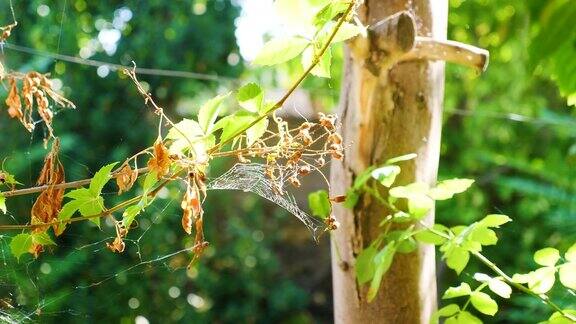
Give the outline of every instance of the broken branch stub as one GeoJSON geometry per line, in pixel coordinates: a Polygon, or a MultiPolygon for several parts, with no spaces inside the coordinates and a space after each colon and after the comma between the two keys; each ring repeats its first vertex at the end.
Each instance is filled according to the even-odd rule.
{"type": "Polygon", "coordinates": [[[470,45],[448,40],[437,40],[427,37],[417,37],[414,48],[401,57],[399,62],[415,60],[442,60],[448,62],[477,68],[481,71],[485,71],[488,65],[489,59],[489,53],[487,50],[470,45]]]}
{"type": "Polygon", "coordinates": [[[439,60],[476,68],[483,72],[486,68],[489,60],[489,54],[487,50],[459,42],[447,40],[440,40],[428,37],[418,36],[418,29],[412,14],[407,11],[402,11],[388,17],[371,26],[368,30],[370,46],[377,49],[380,55],[368,57],[369,68],[374,74],[383,68],[388,69],[400,62],[419,60],[439,60]]]}

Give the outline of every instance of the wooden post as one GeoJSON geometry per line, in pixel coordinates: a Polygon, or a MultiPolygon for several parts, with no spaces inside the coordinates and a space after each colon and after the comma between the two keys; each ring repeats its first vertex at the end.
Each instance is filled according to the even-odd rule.
{"type": "MultiPolygon", "coordinates": [[[[406,183],[420,181],[432,184],[436,181],[440,146],[441,120],[444,86],[444,62],[418,61],[399,62],[416,44],[416,35],[409,35],[410,30],[417,31],[417,35],[445,41],[447,25],[447,0],[366,0],[359,12],[364,24],[372,26],[368,39],[355,39],[346,50],[344,81],[341,95],[340,112],[344,141],[348,146],[343,163],[334,161],[332,165],[331,178],[333,194],[342,194],[353,182],[355,177],[369,166],[383,163],[386,159],[408,153],[417,153],[418,157],[414,160],[403,164],[399,182],[406,183]],[[377,22],[389,20],[396,13],[396,24],[389,24],[384,28],[377,22]],[[414,19],[406,19],[406,14],[398,15],[403,10],[414,19]]],[[[334,213],[341,226],[332,236],[332,259],[335,317],[335,323],[427,323],[436,307],[435,251],[433,246],[420,246],[416,252],[408,255],[397,255],[391,268],[385,276],[378,294],[373,302],[368,303],[366,299],[367,288],[358,286],[355,274],[355,259],[359,252],[380,233],[379,223],[389,212],[385,207],[366,197],[362,197],[354,211],[348,210],[341,206],[335,206],[334,213]]],[[[434,216],[432,212],[425,220],[432,222],[434,216]]],[[[421,59],[415,56],[407,59],[421,59]]]]}

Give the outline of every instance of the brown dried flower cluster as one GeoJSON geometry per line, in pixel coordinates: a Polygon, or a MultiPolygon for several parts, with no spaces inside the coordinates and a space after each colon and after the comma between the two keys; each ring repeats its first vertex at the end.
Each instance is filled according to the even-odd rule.
{"type": "Polygon", "coordinates": [[[9,94],[5,102],[8,109],[8,113],[11,118],[16,118],[25,126],[28,131],[32,132],[35,126],[33,119],[33,111],[35,106],[38,113],[44,122],[48,129],[50,137],[54,137],[52,127],[53,112],[50,106],[49,97],[58,105],[62,107],[75,108],[75,106],[72,102],[56,92],[50,79],[46,75],[35,72],[29,72],[25,74],[8,74],[6,77],[10,86],[9,94]],[[22,85],[20,90],[18,84],[21,79],[22,85]]]}
{"type": "MultiPolygon", "coordinates": [[[[336,115],[326,115],[320,112],[317,122],[305,122],[294,128],[290,128],[287,122],[278,117],[274,117],[277,127],[277,132],[268,137],[257,141],[252,145],[244,149],[237,149],[237,156],[240,162],[245,163],[250,161],[245,157],[257,157],[265,159],[267,167],[266,174],[272,180],[277,180],[280,170],[286,170],[291,174],[288,180],[294,187],[301,187],[300,178],[324,166],[328,157],[340,160],[343,156],[342,138],[336,131],[336,115]]],[[[278,193],[282,193],[281,188],[277,187],[278,193]]]]}

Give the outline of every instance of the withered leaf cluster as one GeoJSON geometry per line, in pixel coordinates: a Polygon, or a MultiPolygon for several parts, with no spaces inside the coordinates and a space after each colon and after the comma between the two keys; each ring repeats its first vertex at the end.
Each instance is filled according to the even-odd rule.
{"type": "Polygon", "coordinates": [[[0,26],[0,42],[3,42],[7,40],[10,36],[13,28],[17,26],[17,22],[14,22],[14,23],[4,26],[0,26]]]}
{"type": "Polygon", "coordinates": [[[30,133],[34,130],[34,126],[33,113],[35,108],[41,118],[48,129],[50,138],[54,136],[52,128],[52,120],[54,113],[51,108],[49,99],[52,99],[58,106],[70,108],[77,108],[72,102],[56,92],[53,88],[52,82],[46,75],[33,71],[22,75],[18,74],[8,74],[6,77],[10,86],[10,90],[5,102],[8,109],[8,115],[12,118],[17,118],[30,133]],[[19,83],[21,83],[21,87],[19,89],[19,83]]]}
{"type": "Polygon", "coordinates": [[[18,119],[27,130],[32,132],[35,126],[33,118],[34,108],[47,127],[50,137],[54,137],[52,126],[52,122],[54,113],[50,106],[49,98],[59,106],[69,108],[76,108],[72,102],[56,92],[50,79],[45,75],[34,71],[23,74],[18,74],[14,73],[5,75],[5,77],[8,81],[9,85],[9,91],[8,96],[5,102],[7,106],[9,117],[18,119]]]}
{"type": "MultiPolygon", "coordinates": [[[[43,167],[37,182],[38,185],[47,185],[48,187],[39,195],[34,204],[31,211],[31,224],[36,225],[49,223],[56,220],[61,209],[64,193],[64,189],[54,187],[57,185],[65,182],[65,177],[64,168],[59,159],[60,142],[57,137],[53,142],[51,149],[45,158],[43,167]]],[[[39,232],[45,232],[50,226],[38,226],[32,231],[39,232]]],[[[36,257],[42,250],[42,246],[33,246],[34,251],[33,253],[36,257]]],[[[57,225],[53,225],[55,233],[61,233],[57,225]]]]}
{"type": "Polygon", "coordinates": [[[199,171],[189,173],[186,192],[181,203],[181,208],[183,209],[182,226],[185,232],[190,235],[194,227],[195,232],[194,247],[193,246],[194,257],[191,264],[200,257],[209,243],[205,241],[203,229],[203,220],[202,197],[206,197],[206,192],[205,177],[203,173],[199,171]]]}

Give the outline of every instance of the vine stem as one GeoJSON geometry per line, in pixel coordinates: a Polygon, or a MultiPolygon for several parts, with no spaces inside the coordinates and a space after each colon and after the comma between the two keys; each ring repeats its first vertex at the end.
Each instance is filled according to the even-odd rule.
{"type": "Polygon", "coordinates": [[[356,1],[352,0],[346,10],[340,18],[326,42],[315,57],[310,65],[298,79],[292,85],[282,98],[277,101],[272,107],[245,127],[241,129],[228,139],[215,145],[208,150],[208,154],[214,153],[224,145],[230,142],[237,137],[277,110],[281,108],[285,102],[311,72],[314,67],[319,63],[320,59],[328,49],[340,28],[347,19],[348,16],[354,7],[356,1]]]}
{"type": "MultiPolygon", "coordinates": [[[[49,188],[60,189],[69,189],[81,187],[87,185],[91,182],[92,178],[87,178],[89,179],[84,179],[70,182],[53,185],[45,185],[27,188],[2,192],[0,194],[6,198],[11,197],[36,193],[41,192],[49,188]]],[[[149,171],[148,166],[143,168],[137,169],[139,175],[149,171]]],[[[112,178],[116,178],[119,174],[118,171],[112,174],[112,178]]]]}
{"type": "MultiPolygon", "coordinates": [[[[563,316],[571,320],[576,321],[576,317],[565,312],[557,305],[549,299],[549,297],[545,294],[538,294],[533,291],[525,286],[512,280],[512,278],[508,275],[493,262],[479,252],[470,251],[471,254],[495,273],[499,275],[506,283],[512,286],[518,290],[523,292],[540,300],[551,308],[555,311],[560,313],[563,316]]],[[[438,231],[430,227],[426,224],[421,221],[418,223],[433,233],[444,238],[449,239],[453,238],[448,235],[440,231],[438,231]]]]}
{"type": "MultiPolygon", "coordinates": [[[[115,212],[125,208],[139,201],[144,195],[142,194],[120,203],[100,213],[94,215],[84,216],[72,218],[68,220],[58,220],[50,222],[38,224],[16,225],[0,225],[0,230],[12,230],[35,229],[35,228],[49,226],[63,224],[68,224],[92,219],[105,217],[110,215],[115,212]]],[[[177,176],[181,171],[179,171],[169,178],[165,180],[153,190],[146,195],[150,197],[153,197],[164,187],[169,183],[174,180],[173,178],[177,176]]]]}

